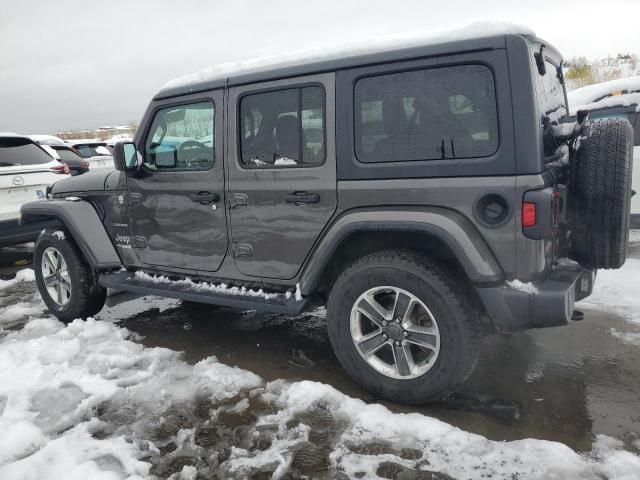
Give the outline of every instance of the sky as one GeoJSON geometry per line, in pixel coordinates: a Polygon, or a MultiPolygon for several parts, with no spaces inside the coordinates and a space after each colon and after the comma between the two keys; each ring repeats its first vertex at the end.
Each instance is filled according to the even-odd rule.
{"type": "Polygon", "coordinates": [[[565,57],[582,56],[597,58],[620,52],[640,52],[640,0],[449,0],[445,2],[426,0],[233,0],[229,1],[211,0],[100,0],[0,0],[0,130],[27,134],[54,133],[69,129],[87,129],[139,121],[151,97],[168,81],[212,65],[386,35],[463,26],[474,21],[506,21],[526,25],[561,51],[565,57]]]}

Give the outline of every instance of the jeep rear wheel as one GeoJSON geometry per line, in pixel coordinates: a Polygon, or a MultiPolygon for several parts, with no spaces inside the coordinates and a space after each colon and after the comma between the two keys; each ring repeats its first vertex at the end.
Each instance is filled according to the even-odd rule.
{"type": "Polygon", "coordinates": [[[629,228],[630,212],[633,139],[633,131],[629,121],[618,119],[606,119],[587,123],[580,133],[581,143],[570,166],[569,206],[573,225],[572,230],[570,257],[588,268],[620,268],[625,262],[629,228]]]}
{"type": "Polygon", "coordinates": [[[68,238],[68,233],[60,230],[45,229],[38,238],[34,251],[34,267],[37,285],[43,300],[51,313],[63,322],[69,322],[77,318],[84,318],[94,315],[100,311],[104,305],[107,291],[97,283],[97,277],[83,259],[74,242],[68,238]]]}
{"type": "Polygon", "coordinates": [[[329,298],[327,319],[330,339],[336,355],[347,372],[362,386],[378,396],[402,403],[422,403],[443,398],[470,375],[478,359],[480,332],[478,315],[453,272],[446,266],[420,253],[401,251],[386,251],[368,255],[358,260],[344,271],[334,285],[329,298]]]}

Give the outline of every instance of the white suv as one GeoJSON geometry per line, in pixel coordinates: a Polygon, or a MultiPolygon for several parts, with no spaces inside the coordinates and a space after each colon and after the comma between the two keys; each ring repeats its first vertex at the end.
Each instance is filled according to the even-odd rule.
{"type": "Polygon", "coordinates": [[[26,137],[15,134],[0,133],[0,246],[27,242],[35,240],[41,229],[49,224],[39,223],[22,227],[19,223],[21,205],[28,202],[46,198],[46,191],[48,187],[60,179],[69,177],[69,171],[67,166],[54,159],[32,140],[26,137]]]}

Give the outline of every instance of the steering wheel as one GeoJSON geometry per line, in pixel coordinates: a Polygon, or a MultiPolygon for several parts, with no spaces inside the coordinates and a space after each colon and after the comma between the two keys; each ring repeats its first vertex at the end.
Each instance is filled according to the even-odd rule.
{"type": "Polygon", "coordinates": [[[206,163],[211,162],[207,154],[208,146],[195,140],[187,140],[180,145],[178,149],[178,158],[184,160],[188,167],[191,167],[191,163],[199,163],[201,162],[206,163]]]}

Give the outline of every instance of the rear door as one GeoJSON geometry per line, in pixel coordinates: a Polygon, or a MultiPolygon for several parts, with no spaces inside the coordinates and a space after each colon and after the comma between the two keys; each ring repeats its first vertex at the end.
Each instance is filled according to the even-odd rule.
{"type": "Polygon", "coordinates": [[[229,109],[228,204],[233,251],[237,268],[246,275],[278,279],[290,279],[295,277],[309,252],[336,209],[336,163],[334,137],[335,125],[335,74],[323,74],[299,78],[234,87],[229,90],[229,109]]]}
{"type": "Polygon", "coordinates": [[[198,271],[209,272],[218,270],[225,256],[228,242],[224,202],[224,170],[222,136],[222,94],[220,91],[153,104],[149,123],[144,126],[144,134],[137,145],[138,150],[145,157],[140,171],[128,173],[127,183],[130,226],[133,237],[130,242],[140,263],[181,271],[193,272],[198,271]]]}

